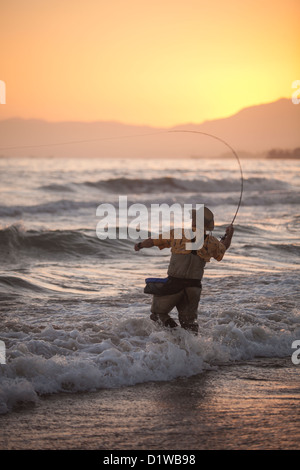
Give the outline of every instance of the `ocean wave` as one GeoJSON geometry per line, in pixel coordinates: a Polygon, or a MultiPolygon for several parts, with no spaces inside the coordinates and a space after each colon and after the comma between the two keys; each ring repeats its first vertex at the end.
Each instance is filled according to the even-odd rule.
{"type": "Polygon", "coordinates": [[[299,319],[295,318],[291,331],[287,330],[287,325],[282,326],[279,319],[258,319],[256,313],[244,312],[240,309],[236,312],[232,309],[201,318],[199,336],[194,336],[181,328],[174,330],[161,329],[147,318],[128,318],[108,327],[65,330],[49,326],[35,331],[12,333],[10,328],[2,332],[1,337],[7,345],[7,365],[0,369],[1,386],[0,391],[0,413],[8,413],[19,402],[36,402],[41,395],[52,393],[67,392],[72,393],[133,385],[150,381],[168,381],[178,377],[188,377],[234,361],[248,360],[258,357],[285,357],[291,354],[291,343],[300,336],[299,319]]]}
{"type": "Polygon", "coordinates": [[[287,230],[291,233],[299,233],[300,227],[300,215],[297,215],[297,214],[292,217],[292,220],[288,221],[286,225],[287,226],[287,230]]]}
{"type": "MultiPolygon", "coordinates": [[[[128,195],[128,205],[138,202],[143,203],[148,207],[155,202],[159,204],[166,203],[171,204],[175,202],[186,203],[202,203],[213,206],[220,204],[229,205],[236,205],[238,200],[241,187],[239,180],[212,180],[202,181],[198,180],[184,181],[174,178],[158,178],[150,180],[119,178],[108,180],[103,180],[96,182],[87,182],[83,185],[101,190],[97,196],[89,194],[87,190],[80,200],[77,194],[77,199],[61,199],[30,205],[0,205],[0,217],[21,217],[27,214],[42,214],[47,215],[60,214],[82,210],[95,210],[102,201],[117,205],[117,195],[128,195]]],[[[255,206],[259,205],[270,206],[278,204],[299,204],[299,193],[288,188],[286,184],[280,181],[261,178],[250,178],[244,181],[244,189],[242,201],[242,205],[249,206],[255,206]]],[[[61,185],[51,185],[51,191],[60,193],[61,189],[55,187],[61,185]]],[[[64,191],[74,191],[64,186],[64,191]]]]}
{"type": "Polygon", "coordinates": [[[292,191],[271,191],[267,192],[261,191],[253,192],[255,191],[245,191],[243,195],[242,204],[246,206],[265,206],[267,207],[277,205],[297,205],[300,201],[299,197],[299,193],[292,191]]]}
{"type": "MultiPolygon", "coordinates": [[[[199,192],[212,193],[239,191],[241,182],[240,179],[198,179],[188,180],[171,177],[165,177],[149,179],[135,178],[121,178],[114,178],[106,180],[92,181],[87,181],[83,183],[84,185],[118,194],[129,194],[137,192],[144,193],[190,192],[195,193],[199,192]]],[[[246,189],[261,191],[268,191],[284,189],[288,187],[287,183],[277,179],[271,179],[265,178],[254,177],[250,178],[245,178],[244,183],[246,189]]]]}
{"type": "Polygon", "coordinates": [[[0,216],[5,217],[19,217],[25,214],[56,214],[61,212],[72,211],[82,209],[89,208],[97,206],[95,201],[78,201],[66,199],[60,199],[62,200],[48,202],[34,205],[24,206],[20,205],[14,206],[0,206],[0,216]]]}
{"type": "Polygon", "coordinates": [[[268,252],[273,255],[274,255],[274,251],[294,255],[296,256],[295,261],[296,262],[297,262],[297,258],[300,254],[300,245],[298,244],[292,243],[288,244],[280,243],[267,243],[269,244],[261,243],[255,243],[253,244],[246,244],[241,247],[240,246],[240,250],[262,250],[268,252]]]}
{"type": "Polygon", "coordinates": [[[129,243],[125,240],[115,240],[109,239],[100,240],[95,234],[91,235],[81,231],[67,230],[42,231],[30,230],[25,230],[22,226],[16,225],[12,225],[0,230],[0,251],[3,260],[9,258],[17,257],[19,253],[30,256],[32,256],[43,253],[46,255],[53,256],[69,255],[77,257],[92,255],[98,256],[100,258],[109,258],[114,257],[114,250],[117,243],[118,245],[118,251],[129,250],[129,243]]]}
{"type": "Polygon", "coordinates": [[[0,284],[4,289],[6,293],[11,289],[14,293],[19,292],[22,290],[37,292],[44,292],[48,290],[34,283],[17,276],[0,276],[0,284]]]}
{"type": "Polygon", "coordinates": [[[49,191],[66,192],[72,192],[75,190],[68,185],[59,184],[51,183],[53,184],[43,185],[41,186],[37,189],[49,191]]]}
{"type": "MultiPolygon", "coordinates": [[[[56,184],[42,185],[37,189],[56,192],[74,192],[76,187],[83,187],[97,189],[106,192],[117,194],[150,193],[179,193],[183,192],[198,193],[211,193],[232,192],[239,191],[241,183],[240,178],[211,178],[187,179],[168,176],[162,177],[150,178],[130,178],[124,177],[104,179],[93,181],[86,181],[81,183],[73,182],[62,184],[56,184]]],[[[290,187],[287,183],[278,179],[259,177],[244,178],[244,185],[246,190],[257,191],[268,191],[285,190],[290,187]]]]}

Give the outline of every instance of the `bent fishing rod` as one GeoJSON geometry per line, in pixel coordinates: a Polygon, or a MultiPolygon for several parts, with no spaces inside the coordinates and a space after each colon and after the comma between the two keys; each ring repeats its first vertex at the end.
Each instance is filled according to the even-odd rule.
{"type": "Polygon", "coordinates": [[[240,194],[238,203],[237,208],[233,217],[232,221],[230,225],[233,225],[234,222],[238,213],[242,201],[243,193],[244,180],[242,168],[240,160],[235,150],[224,140],[219,137],[212,134],[200,131],[184,130],[171,130],[166,132],[175,133],[190,133],[199,134],[211,137],[219,141],[228,147],[235,157],[238,163],[240,172],[240,194]]]}

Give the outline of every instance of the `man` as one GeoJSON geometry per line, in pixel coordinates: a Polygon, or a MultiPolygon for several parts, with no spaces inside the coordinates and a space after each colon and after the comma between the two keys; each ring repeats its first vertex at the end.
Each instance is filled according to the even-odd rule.
{"type": "MultiPolygon", "coordinates": [[[[153,293],[153,298],[150,318],[154,321],[160,321],[164,326],[173,328],[179,326],[169,315],[173,308],[176,307],[178,311],[178,317],[180,326],[195,333],[198,333],[197,313],[201,292],[201,283],[206,263],[210,262],[211,258],[221,261],[226,251],[230,246],[234,230],[232,225],[228,226],[225,234],[221,241],[211,235],[206,234],[206,230],[210,232],[214,229],[214,215],[208,208],[204,207],[204,242],[202,247],[198,250],[186,250],[186,243],[191,241],[183,235],[181,239],[174,239],[174,230],[170,230],[170,238],[163,238],[161,234],[158,239],[153,239],[149,238],[135,245],[135,250],[156,246],[160,249],[171,248],[171,257],[168,269],[168,278],[163,282],[148,284],[144,292],[153,293]]],[[[192,210],[192,227],[195,232],[196,226],[196,210],[192,210]]]]}

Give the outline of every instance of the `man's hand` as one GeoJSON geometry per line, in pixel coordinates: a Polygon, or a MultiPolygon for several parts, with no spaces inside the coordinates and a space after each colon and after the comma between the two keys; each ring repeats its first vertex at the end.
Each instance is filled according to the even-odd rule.
{"type": "Polygon", "coordinates": [[[230,225],[226,228],[226,236],[230,237],[231,239],[232,237],[234,232],[234,228],[232,224],[230,225]]]}
{"type": "Polygon", "coordinates": [[[222,237],[221,241],[225,246],[227,250],[230,246],[232,237],[234,232],[234,228],[232,224],[226,228],[226,229],[224,237],[222,237]]]}
{"type": "Polygon", "coordinates": [[[149,248],[154,246],[154,243],[152,239],[151,238],[147,238],[149,239],[143,240],[143,241],[136,244],[135,245],[134,247],[135,251],[139,251],[143,248],[149,248]]]}

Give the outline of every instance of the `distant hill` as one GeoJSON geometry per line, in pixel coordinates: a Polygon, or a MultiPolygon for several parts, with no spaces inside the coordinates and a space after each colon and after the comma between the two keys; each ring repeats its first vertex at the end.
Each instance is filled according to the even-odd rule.
{"type": "Polygon", "coordinates": [[[146,158],[157,157],[171,157],[178,158],[216,156],[228,153],[228,148],[219,142],[207,136],[196,134],[167,132],[177,130],[190,130],[213,134],[228,142],[242,156],[260,156],[273,149],[284,149],[287,153],[300,145],[300,105],[294,105],[290,99],[280,99],[278,101],[246,108],[227,118],[208,121],[198,124],[184,124],[169,128],[158,128],[147,126],[136,126],[115,122],[49,122],[41,120],[28,120],[16,118],[0,121],[0,155],[7,156],[36,156],[45,157],[49,156],[62,157],[117,157],[121,158],[136,157],[146,158]],[[23,146],[25,148],[6,150],[2,147],[14,147],[23,146]]]}

